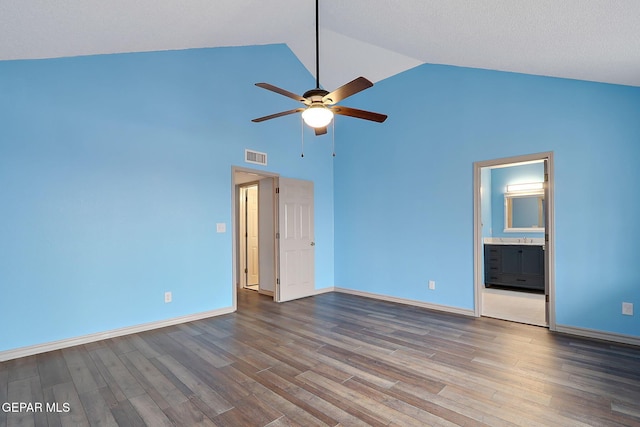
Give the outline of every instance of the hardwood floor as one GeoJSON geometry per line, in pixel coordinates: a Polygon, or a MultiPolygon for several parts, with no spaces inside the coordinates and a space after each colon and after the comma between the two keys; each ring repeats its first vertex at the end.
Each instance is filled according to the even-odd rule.
{"type": "Polygon", "coordinates": [[[383,426],[640,426],[640,348],[554,334],[543,328],[486,318],[471,318],[333,292],[280,305],[255,292],[241,291],[237,313],[0,363],[0,425],[82,426],[86,425],[155,426],[383,426]],[[6,412],[12,402],[43,403],[43,411],[6,412]],[[46,404],[58,404],[47,412],[46,404]]]}

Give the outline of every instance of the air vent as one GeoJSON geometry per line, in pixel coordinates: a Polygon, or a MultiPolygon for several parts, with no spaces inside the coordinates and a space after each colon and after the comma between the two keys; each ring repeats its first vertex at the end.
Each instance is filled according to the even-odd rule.
{"type": "Polygon", "coordinates": [[[262,165],[267,165],[267,155],[268,154],[259,152],[246,149],[245,150],[245,161],[246,163],[250,163],[262,165]]]}

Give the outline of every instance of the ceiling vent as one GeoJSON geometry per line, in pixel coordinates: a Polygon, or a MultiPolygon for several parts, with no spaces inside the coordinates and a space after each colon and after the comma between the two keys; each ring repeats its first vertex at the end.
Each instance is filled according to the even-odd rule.
{"type": "Polygon", "coordinates": [[[267,155],[268,154],[259,152],[246,149],[245,150],[245,162],[248,163],[257,164],[265,166],[267,165],[267,155]]]}

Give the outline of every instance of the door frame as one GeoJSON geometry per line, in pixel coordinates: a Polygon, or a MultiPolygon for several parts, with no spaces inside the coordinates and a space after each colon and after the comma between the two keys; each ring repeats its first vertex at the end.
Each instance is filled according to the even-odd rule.
{"type": "Polygon", "coordinates": [[[232,290],[233,310],[237,311],[237,296],[240,284],[238,275],[239,267],[238,250],[239,252],[238,241],[238,229],[239,225],[237,221],[239,211],[238,188],[244,184],[248,184],[253,181],[248,181],[240,183],[236,183],[236,172],[245,173],[255,175],[255,183],[261,179],[266,178],[272,178],[277,179],[280,175],[276,173],[260,170],[237,166],[231,166],[231,199],[232,213],[231,218],[232,240],[232,290]]]}
{"type": "Polygon", "coordinates": [[[545,294],[549,296],[546,304],[548,328],[552,331],[556,331],[555,300],[555,232],[554,187],[554,171],[553,152],[544,152],[540,153],[503,158],[491,160],[474,162],[473,167],[474,240],[474,317],[480,317],[482,312],[482,287],[483,283],[482,268],[483,252],[481,206],[481,170],[486,167],[494,167],[541,160],[546,161],[546,167],[547,175],[544,186],[545,190],[546,214],[545,222],[545,294]]]}

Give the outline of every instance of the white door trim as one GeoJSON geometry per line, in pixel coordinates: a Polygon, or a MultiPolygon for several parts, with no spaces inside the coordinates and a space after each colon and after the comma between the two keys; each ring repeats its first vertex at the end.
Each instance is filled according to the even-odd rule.
{"type": "Polygon", "coordinates": [[[474,317],[480,317],[482,312],[482,286],[483,280],[481,276],[482,249],[481,196],[481,169],[487,167],[493,167],[510,164],[546,160],[548,169],[548,180],[545,188],[547,208],[547,220],[545,233],[548,237],[545,246],[545,280],[546,292],[549,296],[548,307],[548,326],[551,331],[556,331],[555,294],[555,221],[554,198],[554,173],[553,152],[544,152],[540,153],[485,161],[473,162],[473,187],[474,223],[474,317]]]}

